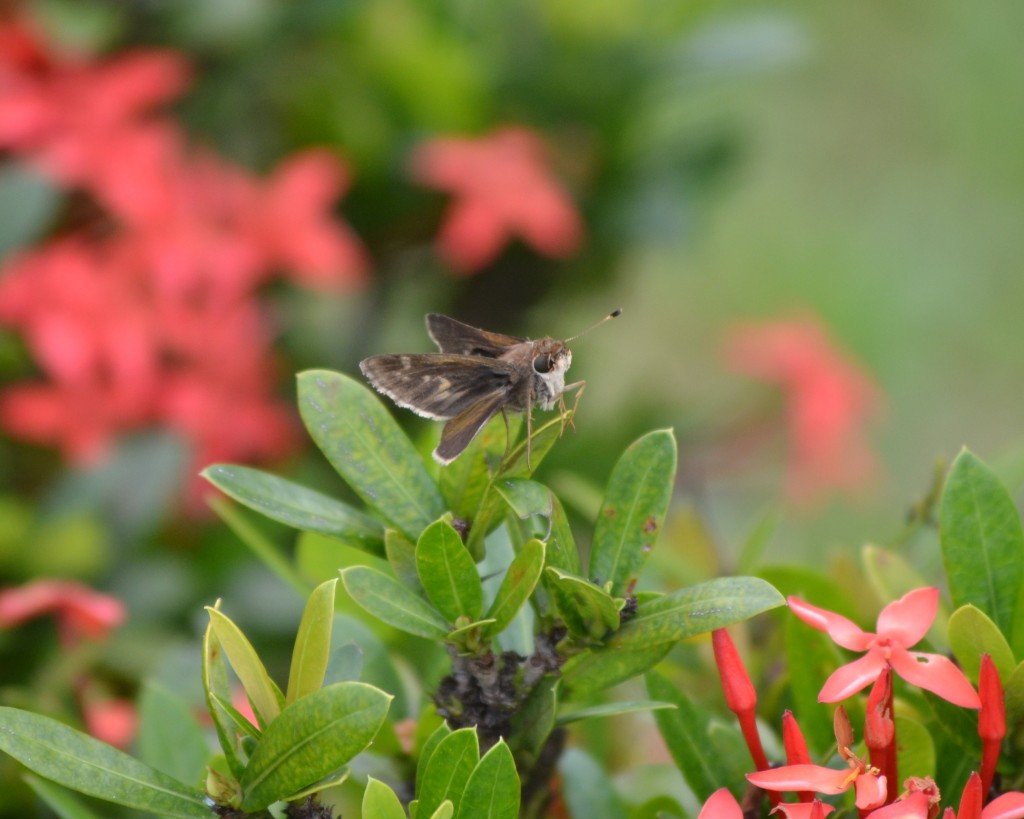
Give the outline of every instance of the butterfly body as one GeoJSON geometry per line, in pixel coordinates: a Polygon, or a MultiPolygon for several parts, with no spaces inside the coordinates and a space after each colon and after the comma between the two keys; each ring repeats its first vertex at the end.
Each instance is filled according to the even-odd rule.
{"type": "Polygon", "coordinates": [[[372,385],[399,405],[427,418],[446,421],[440,442],[434,453],[435,460],[448,464],[463,451],[486,423],[498,412],[508,410],[528,413],[536,406],[548,411],[561,401],[565,391],[579,385],[565,385],[565,375],[571,364],[572,354],[565,342],[546,337],[535,341],[481,330],[443,315],[429,314],[426,318],[428,333],[440,349],[438,353],[381,355],[367,358],[359,366],[372,385]]]}

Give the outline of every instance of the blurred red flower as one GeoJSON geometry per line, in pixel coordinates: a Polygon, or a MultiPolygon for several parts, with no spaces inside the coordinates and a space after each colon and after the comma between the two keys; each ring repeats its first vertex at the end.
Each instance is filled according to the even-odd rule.
{"type": "Polygon", "coordinates": [[[742,325],[733,329],[726,340],[725,351],[728,362],[735,371],[778,385],[785,391],[787,420],[791,448],[787,484],[788,494],[797,502],[812,502],[830,489],[855,490],[868,484],[877,472],[876,460],[865,434],[865,423],[878,408],[879,394],[868,377],[852,360],[836,349],[819,323],[810,319],[742,325]]]}
{"type": "Polygon", "coordinates": [[[126,749],[136,736],[138,725],[138,714],[134,703],[126,699],[99,699],[87,698],[82,704],[82,714],[86,729],[90,735],[117,748],[126,749]]]}
{"type": "Polygon", "coordinates": [[[454,197],[437,240],[442,258],[458,272],[468,274],[490,263],[515,235],[541,253],[556,258],[568,257],[579,247],[583,236],[582,222],[564,189],[554,180],[548,167],[543,143],[536,133],[523,128],[506,128],[480,138],[440,138],[431,140],[418,147],[412,156],[412,175],[421,184],[452,192],[454,197]]]}
{"type": "Polygon", "coordinates": [[[62,638],[69,642],[76,642],[82,638],[101,639],[124,620],[126,613],[120,601],[110,596],[97,592],[78,582],[54,579],[37,579],[21,586],[0,590],[0,628],[10,629],[41,616],[53,614],[56,618],[62,638]]]}

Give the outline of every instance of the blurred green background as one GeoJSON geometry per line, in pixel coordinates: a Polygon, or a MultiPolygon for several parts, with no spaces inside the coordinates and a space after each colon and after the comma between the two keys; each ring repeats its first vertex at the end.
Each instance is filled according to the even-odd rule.
{"type": "MultiPolygon", "coordinates": [[[[936,459],[951,459],[964,444],[998,466],[1015,490],[1024,478],[1020,428],[1024,231],[1024,105],[1022,101],[1024,5],[1006,2],[977,6],[946,0],[834,4],[620,0],[523,2],[190,0],[175,3],[40,0],[26,5],[54,40],[95,55],[155,44],[184,51],[194,66],[193,85],[174,110],[195,142],[260,173],[299,148],[327,145],[350,162],[354,184],[338,208],[372,254],[371,283],[361,292],[333,296],[276,283],[263,294],[277,322],[283,396],[292,394],[290,373],[314,366],[353,372],[366,354],[430,350],[422,316],[433,310],[500,332],[567,337],[619,306],[623,317],[575,342],[572,375],[588,381],[575,428],[556,448],[541,472],[578,512],[587,512],[621,450],[642,431],[672,425],[682,445],[676,531],[661,544],[683,579],[734,568],[743,543],[767,513],[775,522],[763,560],[822,563],[829,552],[898,538],[907,509],[930,490],[936,459]],[[453,276],[431,249],[448,197],[415,185],[407,173],[410,150],[431,136],[482,135],[510,122],[535,128],[549,142],[552,172],[570,192],[587,226],[587,243],[572,259],[554,262],[517,243],[472,277],[453,276]],[[728,369],[722,344],[736,322],[782,320],[816,315],[839,348],[864,368],[884,398],[869,435],[882,469],[856,498],[825,492],[817,505],[793,507],[784,496],[786,445],[781,392],[728,369]],[[722,457],[751,419],[770,434],[736,460],[722,457]]],[[[192,652],[202,604],[221,596],[237,621],[269,637],[291,634],[300,604],[215,520],[188,518],[178,504],[181,443],[157,431],[126,440],[106,462],[84,471],[63,465],[52,451],[5,439],[0,447],[1,577],[12,584],[43,574],[74,575],[125,599],[132,623],[104,653],[115,689],[164,661],[172,644],[192,652]]],[[[36,179],[18,182],[7,159],[0,194],[0,246],[8,253],[60,230],[60,195],[36,179]]],[[[24,638],[0,633],[6,700],[24,701],[39,667],[24,638]]],[[[269,467],[327,491],[345,490],[309,445],[292,459],[269,467]]],[[[3,332],[0,377],[14,384],[33,366],[15,333],[3,332]]],[[[926,577],[938,562],[934,533],[923,532],[905,545],[926,577]]],[[[400,420],[417,435],[437,435],[436,428],[401,411],[400,420]]],[[[288,544],[290,532],[266,526],[277,543],[288,544]]]]}

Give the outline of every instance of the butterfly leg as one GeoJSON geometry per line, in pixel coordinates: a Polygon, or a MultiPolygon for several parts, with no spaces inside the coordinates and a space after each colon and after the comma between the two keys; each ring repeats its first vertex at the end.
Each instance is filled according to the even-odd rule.
{"type": "Polygon", "coordinates": [[[575,433],[574,418],[582,395],[587,382],[582,380],[566,386],[559,398],[559,408],[562,415],[562,426],[561,433],[563,433],[567,423],[575,433]],[[564,395],[571,390],[575,390],[576,394],[572,409],[568,419],[565,418],[567,412],[566,408],[564,395]]]}
{"type": "Polygon", "coordinates": [[[506,447],[502,458],[502,462],[506,461],[511,451],[511,435],[508,415],[505,407],[502,407],[501,412],[506,429],[506,447]]]}

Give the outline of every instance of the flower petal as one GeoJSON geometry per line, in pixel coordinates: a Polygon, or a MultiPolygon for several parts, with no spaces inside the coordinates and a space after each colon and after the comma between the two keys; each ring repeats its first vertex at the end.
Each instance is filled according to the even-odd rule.
{"type": "Polygon", "coordinates": [[[908,682],[933,693],[956,705],[967,708],[980,708],[980,698],[961,670],[945,657],[935,654],[919,652],[910,652],[905,649],[894,646],[890,650],[889,662],[896,673],[908,682]]]}
{"type": "Polygon", "coordinates": [[[865,632],[850,620],[838,614],[812,605],[791,595],[787,601],[790,608],[797,617],[812,627],[825,632],[840,646],[855,651],[863,651],[868,647],[874,635],[865,632]]]}
{"type": "Polygon", "coordinates": [[[885,637],[909,649],[923,638],[934,621],[938,609],[939,589],[932,587],[924,587],[913,590],[897,600],[890,603],[883,608],[877,619],[877,634],[881,637],[885,637]]]}
{"type": "Polygon", "coordinates": [[[857,807],[862,810],[867,810],[883,805],[887,796],[887,781],[885,776],[880,776],[864,772],[855,779],[856,801],[857,807]]]}
{"type": "Polygon", "coordinates": [[[915,792],[905,798],[873,811],[868,815],[867,819],[927,819],[929,812],[929,800],[926,794],[915,792]]]}
{"type": "Polygon", "coordinates": [[[982,811],[982,819],[1019,819],[1024,816],[1024,793],[1016,792],[1010,792],[1001,795],[990,802],[982,811]]]}
{"type": "Polygon", "coordinates": [[[834,806],[823,803],[817,799],[810,802],[781,803],[771,811],[770,815],[779,814],[787,819],[821,819],[835,810],[834,806]]]}
{"type": "Polygon", "coordinates": [[[735,798],[728,789],[723,787],[713,793],[708,799],[698,815],[698,819],[742,819],[743,815],[740,807],[735,798]]]}
{"type": "Polygon", "coordinates": [[[886,662],[880,650],[873,648],[862,657],[837,669],[830,676],[819,693],[819,702],[838,702],[860,691],[875,680],[885,666],[886,662]]]}
{"type": "Polygon", "coordinates": [[[745,777],[754,785],[763,789],[773,791],[813,791],[830,795],[846,792],[852,783],[852,770],[838,770],[811,764],[799,764],[780,767],[748,774],[745,777]]]}

